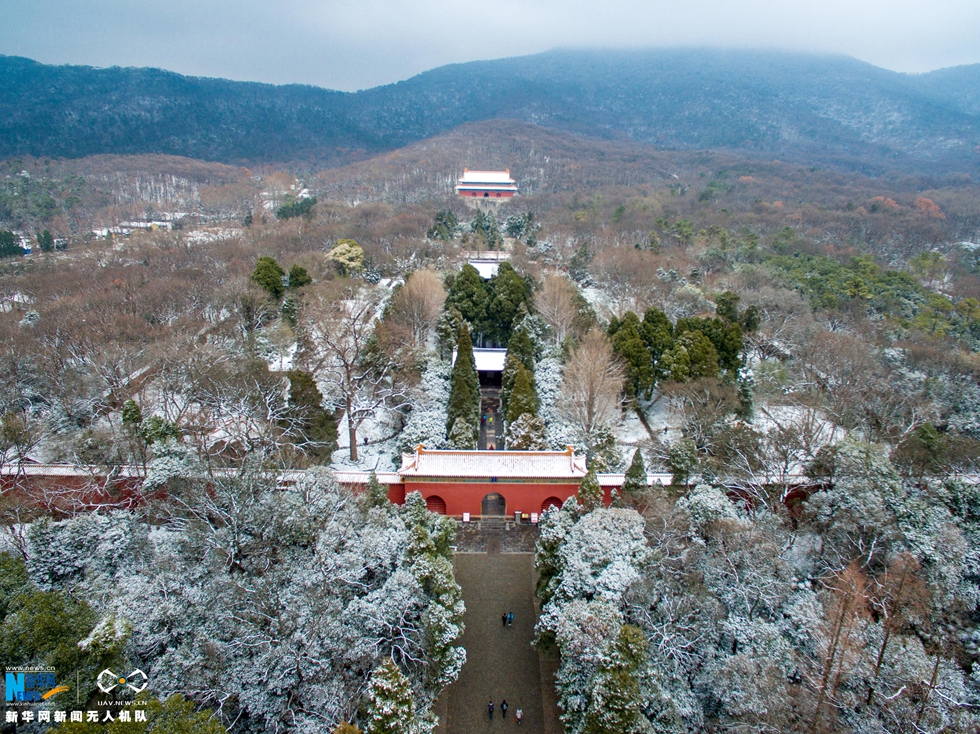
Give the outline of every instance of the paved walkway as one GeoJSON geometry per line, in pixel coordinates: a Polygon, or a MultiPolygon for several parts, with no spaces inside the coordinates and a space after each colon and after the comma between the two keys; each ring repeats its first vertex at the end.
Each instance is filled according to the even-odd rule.
{"type": "Polygon", "coordinates": [[[533,593],[534,574],[532,553],[493,554],[479,553],[459,553],[455,560],[456,579],[462,588],[466,609],[464,620],[466,627],[461,640],[467,651],[467,660],[458,680],[444,692],[445,718],[437,731],[441,734],[483,734],[506,731],[527,734],[545,734],[540,666],[538,654],[531,644],[536,616],[533,593]],[[502,627],[500,616],[508,611],[514,614],[513,627],[502,627]],[[515,725],[514,712],[520,707],[525,715],[521,727],[515,725]],[[494,718],[491,722],[487,714],[487,702],[492,699],[495,707],[494,718]],[[501,717],[500,704],[505,698],[509,706],[507,719],[501,717]]]}

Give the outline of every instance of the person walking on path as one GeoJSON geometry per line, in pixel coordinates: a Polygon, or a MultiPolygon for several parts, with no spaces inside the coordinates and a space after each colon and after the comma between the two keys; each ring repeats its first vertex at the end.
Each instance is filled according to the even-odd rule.
{"type": "Polygon", "coordinates": [[[491,700],[488,704],[487,711],[488,709],[488,717],[491,721],[492,720],[494,715],[494,704],[491,700]]]}
{"type": "Polygon", "coordinates": [[[502,614],[502,626],[506,626],[507,624],[507,620],[508,616],[507,613],[503,613],[505,614],[502,614]]]}
{"type": "Polygon", "coordinates": [[[507,619],[507,627],[512,626],[513,621],[514,617],[513,613],[507,613],[506,617],[507,619]]]}
{"type": "Polygon", "coordinates": [[[508,708],[508,704],[504,698],[500,706],[502,714],[502,718],[506,719],[507,712],[508,708]]]}
{"type": "Polygon", "coordinates": [[[515,714],[515,723],[519,725],[522,723],[523,715],[522,708],[517,708],[515,714]]]}

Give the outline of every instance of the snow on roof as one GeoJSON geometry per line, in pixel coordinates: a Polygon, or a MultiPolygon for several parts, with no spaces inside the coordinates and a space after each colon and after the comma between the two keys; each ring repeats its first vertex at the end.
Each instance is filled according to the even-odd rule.
{"type": "Polygon", "coordinates": [[[426,450],[420,445],[414,454],[402,454],[403,465],[397,472],[403,477],[438,477],[556,479],[580,480],[586,475],[586,456],[575,456],[571,446],[565,452],[547,451],[485,451],[463,450],[426,450]]]}
{"type": "Polygon", "coordinates": [[[499,267],[499,261],[494,261],[470,260],[469,264],[475,268],[483,279],[488,280],[497,274],[499,267]]]}
{"type": "Polygon", "coordinates": [[[463,176],[459,179],[459,183],[472,185],[477,184],[499,184],[512,185],[516,182],[511,178],[509,170],[501,171],[472,171],[464,168],[463,176]]]}
{"type": "MultiPolygon", "coordinates": [[[[503,372],[506,356],[507,349],[478,348],[474,348],[473,353],[477,372],[483,371],[498,372],[503,372]]],[[[452,353],[452,359],[451,364],[455,363],[457,353],[455,348],[452,353]]]]}
{"type": "MultiPolygon", "coordinates": [[[[363,471],[334,471],[333,474],[338,483],[344,485],[366,485],[369,481],[371,472],[363,471]]],[[[375,475],[379,483],[383,485],[400,484],[402,480],[400,476],[394,472],[376,472],[375,475]]]]}
{"type": "MultiPolygon", "coordinates": [[[[600,473],[596,476],[601,487],[621,487],[625,480],[625,474],[605,473],[600,473]]],[[[668,473],[658,473],[656,474],[647,474],[647,485],[651,486],[657,483],[667,486],[672,483],[672,475],[668,473]]]]}

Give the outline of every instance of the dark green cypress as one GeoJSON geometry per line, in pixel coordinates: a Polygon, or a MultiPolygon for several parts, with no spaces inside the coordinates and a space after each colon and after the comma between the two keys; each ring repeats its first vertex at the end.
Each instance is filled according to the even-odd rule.
{"type": "Polygon", "coordinates": [[[624,482],[621,488],[620,493],[624,500],[629,501],[641,497],[647,489],[647,481],[645,464],[640,449],[636,449],[630,465],[625,475],[624,482]]]}
{"type": "Polygon", "coordinates": [[[523,414],[537,415],[537,396],[531,381],[529,372],[524,368],[523,364],[519,364],[513,390],[510,396],[506,415],[508,424],[514,423],[523,414]]]}
{"type": "Polygon", "coordinates": [[[468,327],[462,323],[457,343],[457,357],[452,369],[446,429],[449,435],[457,419],[462,419],[478,430],[480,411],[480,397],[479,380],[475,365],[471,338],[468,327]]]}

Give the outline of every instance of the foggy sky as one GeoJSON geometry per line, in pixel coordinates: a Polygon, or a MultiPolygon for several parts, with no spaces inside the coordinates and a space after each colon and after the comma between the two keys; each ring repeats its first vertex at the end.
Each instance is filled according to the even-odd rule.
{"type": "Polygon", "coordinates": [[[559,47],[633,47],[708,46],[728,48],[769,48],[846,54],[896,71],[917,72],[980,61],[980,0],[781,0],[481,0],[427,0],[294,0],[284,3],[273,0],[0,0],[0,54],[24,56],[46,63],[159,67],[185,74],[277,83],[305,83],[349,91],[397,81],[442,64],[522,55],[559,47]]]}

